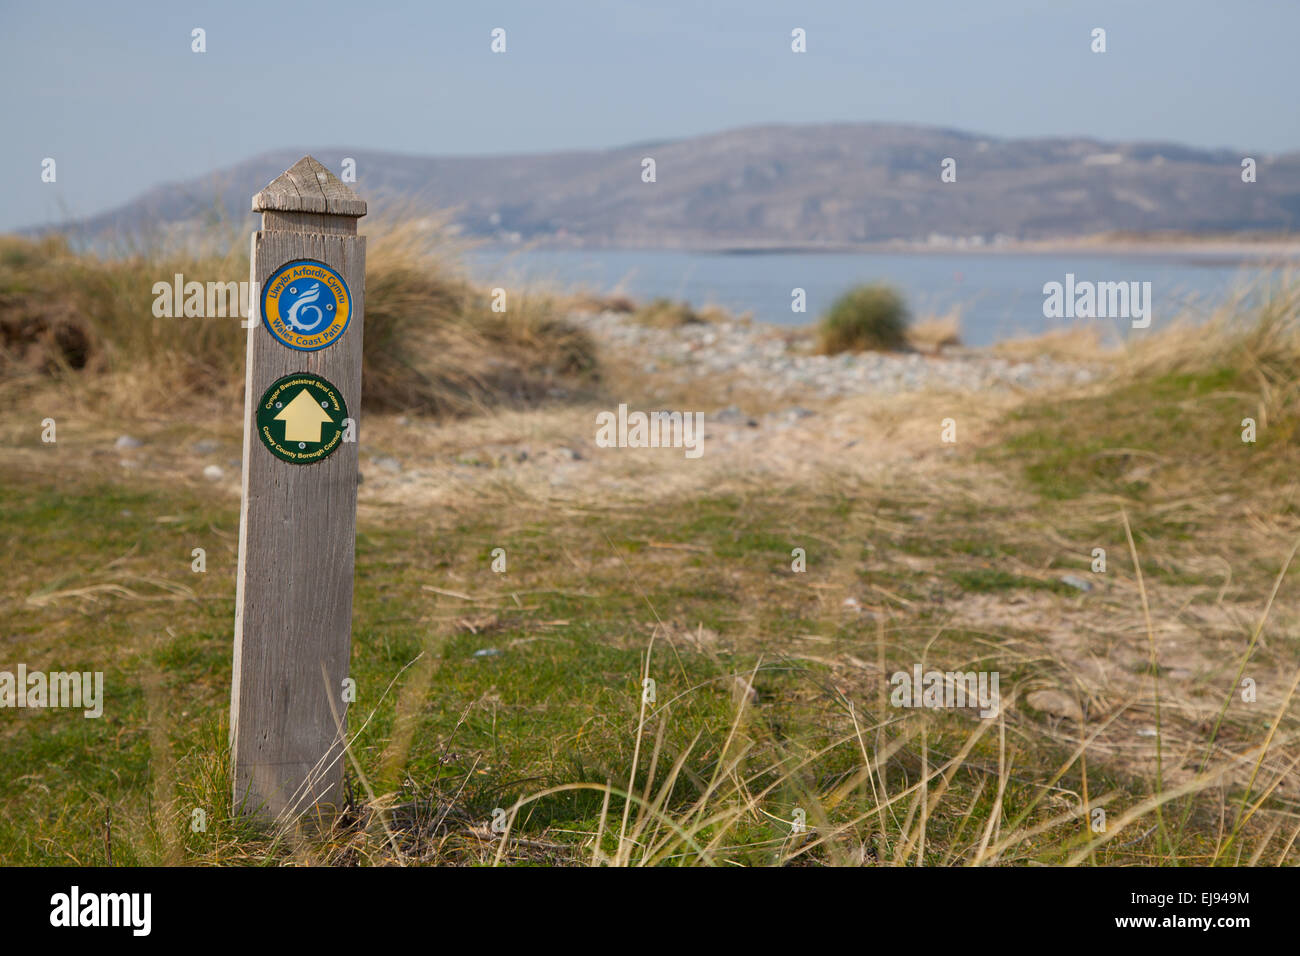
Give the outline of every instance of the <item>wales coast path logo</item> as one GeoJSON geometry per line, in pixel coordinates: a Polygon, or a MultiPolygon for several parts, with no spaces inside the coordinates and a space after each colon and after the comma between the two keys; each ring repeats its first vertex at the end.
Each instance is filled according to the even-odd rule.
{"type": "Polygon", "coordinates": [[[336,387],[320,376],[305,372],[287,375],[273,383],[263,395],[256,412],[258,434],[263,444],[278,458],[294,464],[310,464],[324,459],[334,452],[342,442],[348,412],[344,400],[336,387]]]}
{"type": "Polygon", "coordinates": [[[275,271],[265,284],[262,296],[261,311],[266,327],[276,339],[288,347],[303,351],[313,351],[325,348],[339,339],[346,330],[351,314],[350,294],[344,279],[333,269],[317,261],[301,260],[285,264],[275,271]]]}

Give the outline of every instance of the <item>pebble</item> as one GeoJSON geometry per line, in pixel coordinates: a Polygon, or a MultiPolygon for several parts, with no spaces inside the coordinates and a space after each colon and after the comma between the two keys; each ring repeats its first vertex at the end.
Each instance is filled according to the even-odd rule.
{"type": "Polygon", "coordinates": [[[1059,580],[1063,583],[1080,591],[1087,592],[1093,589],[1092,583],[1078,576],[1071,574],[1062,575],[1059,580]]]}
{"type": "Polygon", "coordinates": [[[124,434],[118,437],[115,443],[115,448],[120,450],[135,449],[141,447],[142,443],[140,440],[132,436],[124,434]]]}
{"type": "Polygon", "coordinates": [[[1043,689],[1030,692],[1025,699],[1028,706],[1040,712],[1070,719],[1081,722],[1084,718],[1083,712],[1074,698],[1060,690],[1052,689],[1043,689]]]}
{"type": "Polygon", "coordinates": [[[205,466],[202,473],[204,478],[210,481],[218,481],[222,479],[224,472],[220,466],[213,464],[205,466]]]}
{"type": "Polygon", "coordinates": [[[739,702],[743,702],[756,707],[760,702],[759,694],[749,681],[742,675],[733,675],[734,692],[733,696],[739,702]]]}
{"type": "MultiPolygon", "coordinates": [[[[961,390],[1024,389],[1055,383],[1088,384],[1098,376],[1094,369],[1041,356],[1027,362],[975,351],[949,354],[935,357],[912,353],[866,352],[833,356],[811,355],[788,343],[779,331],[759,324],[743,325],[730,322],[659,329],[641,325],[618,313],[571,315],[571,321],[613,346],[639,355],[646,370],[665,364],[683,379],[706,379],[732,373],[750,382],[761,382],[765,391],[779,395],[811,393],[824,399],[863,393],[901,393],[939,387],[961,390]]],[[[748,424],[749,418],[735,405],[709,417],[721,421],[748,424]]]]}

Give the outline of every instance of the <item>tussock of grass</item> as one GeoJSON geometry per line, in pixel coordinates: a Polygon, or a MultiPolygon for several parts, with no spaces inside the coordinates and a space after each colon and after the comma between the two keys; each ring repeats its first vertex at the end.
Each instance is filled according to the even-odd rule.
{"type": "Polygon", "coordinates": [[[1132,341],[1123,352],[1111,352],[1112,375],[1100,386],[1077,396],[1024,407],[1016,419],[1025,425],[1009,441],[1005,450],[1024,467],[1029,478],[1045,497],[1067,499],[1086,494],[1108,494],[1151,501],[1190,495],[1209,497],[1248,485],[1267,497],[1292,485],[1300,457],[1295,438],[1300,427],[1300,284],[1285,281],[1264,293],[1260,304],[1251,308],[1239,300],[1223,306],[1206,324],[1175,323],[1159,333],[1132,341]],[[1256,441],[1243,442],[1244,419],[1256,422],[1256,441]]]}
{"type": "Polygon", "coordinates": [[[701,324],[706,321],[689,304],[677,302],[666,298],[657,298],[633,312],[634,321],[654,328],[677,328],[688,325],[701,324]]]}
{"type": "MultiPolygon", "coordinates": [[[[181,273],[187,281],[247,281],[247,244],[233,244],[225,254],[142,252],[111,258],[73,252],[62,239],[29,240],[4,236],[0,240],[0,379],[33,387],[53,377],[62,387],[79,388],[127,409],[164,391],[174,404],[189,397],[215,396],[234,401],[242,393],[246,335],[238,317],[155,318],[153,285],[181,273]]],[[[585,334],[563,320],[551,298],[519,289],[507,290],[506,312],[493,311],[491,296],[460,277],[433,233],[410,222],[372,231],[368,248],[362,405],[372,410],[398,410],[462,415],[496,405],[531,403],[581,388],[594,379],[597,367],[594,345],[585,334]]]]}
{"type": "Polygon", "coordinates": [[[1183,373],[1197,374],[1226,368],[1233,369],[1240,378],[1254,382],[1268,409],[1294,404],[1300,381],[1296,360],[1300,357],[1300,277],[1287,275],[1269,278],[1240,291],[1235,298],[1218,308],[1206,323],[1196,323],[1185,318],[1175,322],[1158,334],[1132,343],[1120,373],[1135,381],[1151,375],[1183,373]]]}
{"type": "Polygon", "coordinates": [[[961,345],[961,309],[954,308],[945,314],[928,318],[911,325],[906,332],[906,340],[915,349],[936,354],[949,347],[957,347],[961,345]]]}
{"type": "Polygon", "coordinates": [[[427,236],[411,225],[380,233],[368,246],[366,328],[362,401],[374,410],[410,410],[439,414],[464,414],[502,403],[529,404],[593,381],[597,371],[595,347],[587,335],[563,319],[553,298],[523,289],[506,289],[505,311],[494,311],[491,293],[474,287],[451,271],[427,236]]]}
{"type": "Polygon", "coordinates": [[[0,356],[0,372],[6,378],[23,378],[35,374],[53,375],[65,385],[93,384],[129,394],[149,379],[158,388],[180,396],[190,393],[238,394],[241,388],[244,336],[238,318],[213,319],[155,318],[153,312],[155,282],[171,283],[176,273],[184,274],[187,280],[248,281],[247,248],[218,255],[185,256],[163,252],[108,258],[74,252],[63,239],[53,236],[34,242],[17,237],[0,237],[0,329],[5,329],[5,347],[0,356]],[[23,336],[22,328],[32,329],[30,316],[39,316],[41,324],[69,329],[83,347],[77,360],[61,348],[58,338],[43,334],[23,336]]]}
{"type": "Polygon", "coordinates": [[[818,349],[822,354],[833,355],[848,351],[883,350],[898,350],[907,344],[907,329],[910,318],[902,298],[895,290],[879,284],[856,287],[838,298],[818,325],[818,349]]]}
{"type": "Polygon", "coordinates": [[[620,294],[611,294],[605,295],[588,292],[572,293],[562,299],[566,311],[588,314],[610,312],[621,314],[631,314],[637,312],[637,305],[630,297],[620,294]]]}
{"type": "Polygon", "coordinates": [[[1027,337],[1002,340],[989,348],[993,354],[1021,361],[1031,361],[1044,357],[1067,362],[1110,363],[1115,360],[1117,353],[1116,342],[1107,342],[1100,325],[1079,323],[1065,328],[1027,337]]]}
{"type": "Polygon", "coordinates": [[[692,325],[710,324],[728,320],[731,316],[723,309],[716,306],[708,306],[697,309],[684,302],[677,302],[667,298],[657,298],[632,313],[632,320],[650,327],[665,329],[674,329],[692,325]]]}

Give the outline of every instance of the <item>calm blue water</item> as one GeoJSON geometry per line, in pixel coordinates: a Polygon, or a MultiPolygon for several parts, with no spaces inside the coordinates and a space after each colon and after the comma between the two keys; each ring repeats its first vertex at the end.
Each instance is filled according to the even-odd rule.
{"type": "MultiPolygon", "coordinates": [[[[628,250],[515,250],[483,246],[466,256],[473,277],[488,285],[534,280],[599,292],[622,292],[640,301],[659,296],[688,301],[694,306],[721,305],[737,313],[752,311],[757,321],[799,326],[816,320],[839,294],[858,283],[885,281],[902,291],[915,317],[946,313],[953,305],[962,307],[962,339],[969,346],[1066,326],[1070,321],[1043,318],[1043,284],[1073,273],[1077,281],[1151,281],[1153,329],[1188,306],[1205,310],[1260,275],[1261,267],[1207,258],[996,253],[738,254],[628,250]],[[807,292],[807,313],[791,312],[791,290],[798,286],[807,292]]],[[[1115,321],[1116,328],[1128,327],[1128,321],[1115,321]]]]}

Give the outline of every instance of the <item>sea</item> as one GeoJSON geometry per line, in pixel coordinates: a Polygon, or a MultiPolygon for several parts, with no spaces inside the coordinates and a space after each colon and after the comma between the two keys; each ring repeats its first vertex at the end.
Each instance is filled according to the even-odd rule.
{"type": "MultiPolygon", "coordinates": [[[[1236,295],[1255,293],[1285,272],[1275,261],[1201,252],[1158,253],[918,252],[823,253],[795,252],[727,253],[616,249],[589,250],[479,246],[467,251],[464,261],[472,277],[489,287],[528,283],[560,289],[626,295],[639,302],[662,296],[687,302],[694,307],[718,306],[765,323],[798,326],[816,322],[838,296],[858,284],[884,282],[902,294],[915,321],[959,311],[963,344],[975,346],[1062,329],[1077,320],[1045,316],[1045,285],[1053,283],[1113,282],[1150,282],[1151,331],[1182,314],[1201,318],[1236,295]],[[803,289],[804,311],[795,311],[796,289],[803,289]]],[[[1120,335],[1129,333],[1131,322],[1123,317],[1102,320],[1120,335]]]]}

